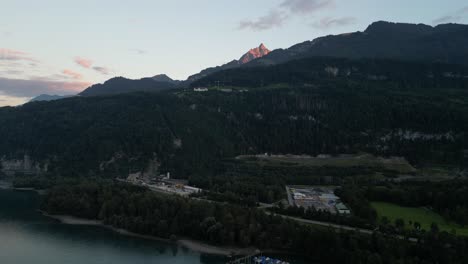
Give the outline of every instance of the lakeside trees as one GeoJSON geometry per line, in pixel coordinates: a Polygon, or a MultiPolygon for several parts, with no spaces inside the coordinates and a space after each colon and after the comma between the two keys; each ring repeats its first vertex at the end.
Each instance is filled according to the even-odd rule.
{"type": "Polygon", "coordinates": [[[305,226],[273,215],[268,215],[256,209],[223,204],[202,202],[180,197],[157,194],[140,187],[108,182],[85,182],[57,186],[50,190],[44,200],[42,208],[52,214],[68,214],[76,216],[102,220],[108,224],[142,234],[168,238],[187,237],[201,240],[218,245],[231,245],[243,247],[255,246],[264,249],[285,250],[307,256],[310,260],[322,263],[401,263],[452,263],[466,261],[466,238],[456,238],[444,233],[433,232],[426,234],[417,244],[376,233],[370,236],[357,233],[305,226]]]}

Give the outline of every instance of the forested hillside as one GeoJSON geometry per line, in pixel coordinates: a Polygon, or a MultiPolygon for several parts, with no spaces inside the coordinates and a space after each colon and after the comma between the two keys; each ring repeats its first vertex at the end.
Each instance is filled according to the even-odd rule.
{"type": "Polygon", "coordinates": [[[462,65],[437,63],[407,62],[395,60],[367,59],[356,60],[341,58],[316,57],[291,61],[280,65],[231,69],[217,72],[192,83],[191,87],[206,86],[223,86],[259,88],[273,86],[280,84],[284,86],[299,86],[312,87],[322,85],[353,85],[363,88],[384,88],[388,90],[397,89],[405,89],[425,93],[417,89],[443,88],[448,89],[468,89],[468,66],[462,65]]]}
{"type": "Polygon", "coordinates": [[[323,59],[298,61],[270,68],[253,68],[248,71],[241,69],[218,73],[199,82],[208,83],[220,76],[229,77],[233,85],[247,87],[249,92],[222,92],[215,89],[202,93],[197,93],[190,90],[169,90],[158,93],[135,93],[97,97],[78,97],[49,102],[33,102],[20,107],[0,108],[0,155],[5,160],[22,158],[26,154],[52,172],[70,175],[78,174],[120,176],[146,169],[151,161],[162,172],[171,171],[175,176],[186,178],[195,175],[209,175],[220,169],[220,161],[242,154],[275,153],[308,154],[312,155],[366,152],[388,156],[404,156],[414,165],[432,163],[465,166],[466,162],[468,119],[468,81],[466,68],[460,66],[404,63],[392,61],[356,61],[323,59]]]}

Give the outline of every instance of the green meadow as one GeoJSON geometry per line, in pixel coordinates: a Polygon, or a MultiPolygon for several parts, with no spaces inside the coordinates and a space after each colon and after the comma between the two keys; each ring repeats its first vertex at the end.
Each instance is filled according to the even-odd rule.
{"type": "Polygon", "coordinates": [[[426,208],[404,207],[389,203],[381,202],[372,202],[372,207],[376,210],[378,215],[379,221],[384,217],[387,217],[394,224],[395,219],[402,218],[405,222],[405,228],[413,228],[413,226],[409,224],[410,220],[412,223],[417,222],[421,223],[421,228],[426,230],[430,230],[431,224],[436,223],[441,231],[451,232],[455,230],[457,235],[468,236],[468,227],[463,227],[457,224],[451,222],[447,222],[442,216],[426,208]]]}

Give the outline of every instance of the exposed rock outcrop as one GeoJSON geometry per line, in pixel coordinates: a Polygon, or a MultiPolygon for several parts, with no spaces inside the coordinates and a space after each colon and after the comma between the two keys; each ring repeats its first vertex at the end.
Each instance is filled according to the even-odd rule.
{"type": "Polygon", "coordinates": [[[41,174],[48,171],[48,163],[42,164],[38,162],[33,160],[29,155],[24,155],[23,159],[9,159],[6,157],[2,157],[0,160],[0,171],[7,175],[11,176],[17,173],[26,174],[41,174]]]}
{"type": "Polygon", "coordinates": [[[241,57],[239,60],[240,65],[241,64],[244,64],[249,62],[255,59],[260,58],[270,53],[270,50],[266,48],[266,46],[262,43],[259,47],[252,49],[241,57]]]}

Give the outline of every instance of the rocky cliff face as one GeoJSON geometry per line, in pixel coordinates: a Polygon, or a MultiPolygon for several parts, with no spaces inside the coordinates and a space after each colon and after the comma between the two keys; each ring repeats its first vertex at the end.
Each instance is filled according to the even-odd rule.
{"type": "Polygon", "coordinates": [[[241,64],[244,64],[249,62],[255,59],[260,58],[264,56],[269,54],[271,52],[270,50],[266,48],[266,46],[262,43],[259,47],[252,49],[241,57],[239,60],[240,65],[241,64]]]}
{"type": "Polygon", "coordinates": [[[209,68],[202,70],[200,73],[190,76],[187,80],[188,83],[195,81],[214,73],[220,71],[239,67],[254,60],[262,57],[267,55],[271,52],[263,43],[258,47],[252,49],[246,53],[238,60],[233,60],[230,62],[223,65],[209,68]]]}

